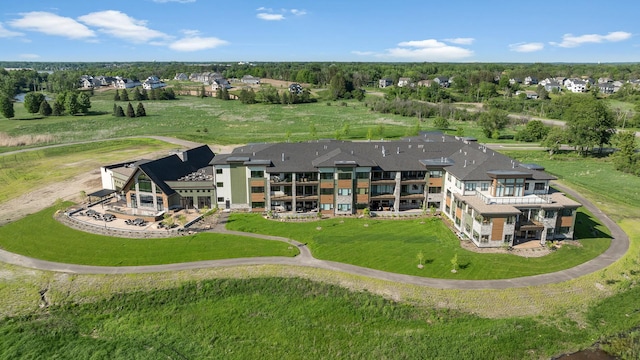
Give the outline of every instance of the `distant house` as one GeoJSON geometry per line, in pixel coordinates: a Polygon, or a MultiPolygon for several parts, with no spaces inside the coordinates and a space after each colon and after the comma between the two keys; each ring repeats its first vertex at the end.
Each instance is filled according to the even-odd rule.
{"type": "Polygon", "coordinates": [[[614,81],[611,78],[607,77],[601,77],[597,79],[597,83],[599,84],[604,83],[609,83],[614,81]]]}
{"type": "Polygon", "coordinates": [[[439,85],[441,87],[449,87],[450,83],[450,79],[448,77],[444,77],[440,76],[442,77],[437,77],[432,80],[439,85]]]}
{"type": "Polygon", "coordinates": [[[397,86],[400,87],[409,86],[413,83],[411,83],[411,78],[404,77],[400,77],[402,78],[399,78],[397,86]]]}
{"type": "Polygon", "coordinates": [[[83,88],[87,89],[91,89],[95,87],[94,80],[94,78],[88,75],[82,75],[80,79],[80,87],[83,88]]]}
{"type": "Polygon", "coordinates": [[[615,92],[615,88],[613,84],[608,82],[604,82],[606,83],[600,83],[596,85],[599,90],[600,93],[603,94],[612,94],[615,92]]]}
{"type": "Polygon", "coordinates": [[[528,99],[538,99],[538,95],[535,91],[531,91],[530,90],[526,91],[516,91],[516,96],[521,96],[519,95],[524,94],[527,100],[528,99]]]}
{"type": "Polygon", "coordinates": [[[524,78],[523,84],[526,85],[534,85],[538,84],[538,80],[536,77],[528,76],[524,78]]]}
{"type": "Polygon", "coordinates": [[[113,84],[118,89],[122,89],[133,88],[141,84],[140,83],[140,82],[125,78],[117,77],[113,84]]]}
{"type": "Polygon", "coordinates": [[[260,78],[252,76],[253,75],[246,75],[241,78],[241,82],[245,84],[254,85],[259,85],[260,83],[260,78]]]}
{"type": "Polygon", "coordinates": [[[96,76],[94,79],[94,84],[100,83],[100,86],[110,86],[115,80],[115,78],[110,76],[96,76]]]}
{"type": "Polygon", "coordinates": [[[393,84],[393,80],[390,78],[381,78],[383,79],[379,79],[379,87],[381,88],[385,88],[392,85],[393,84]]]}
{"type": "Polygon", "coordinates": [[[510,78],[509,80],[509,84],[511,85],[520,84],[522,83],[522,79],[518,78],[510,78]]]}
{"type": "Polygon", "coordinates": [[[557,91],[561,91],[561,87],[560,84],[553,80],[547,82],[543,85],[546,91],[549,92],[557,91]]]}
{"type": "Polygon", "coordinates": [[[214,80],[224,78],[220,73],[214,72],[206,72],[202,73],[193,73],[189,76],[189,80],[195,82],[199,82],[208,85],[213,84],[214,80]]]}
{"type": "Polygon", "coordinates": [[[418,87],[419,86],[423,86],[428,87],[433,83],[433,80],[421,80],[417,82],[418,87]]]}
{"type": "Polygon", "coordinates": [[[564,85],[567,89],[568,90],[575,93],[582,93],[586,92],[587,87],[587,83],[583,80],[575,78],[570,78],[565,80],[564,85]]]}
{"type": "Polygon", "coordinates": [[[178,73],[174,78],[174,80],[182,81],[186,81],[190,79],[189,78],[185,73],[178,73]]]}
{"type": "Polygon", "coordinates": [[[232,88],[228,80],[224,78],[216,78],[218,79],[213,79],[211,86],[212,91],[216,91],[220,89],[228,89],[232,88]]]}
{"type": "Polygon", "coordinates": [[[289,86],[289,91],[292,95],[293,94],[299,95],[303,93],[303,88],[300,84],[296,83],[294,83],[289,86]]]}
{"type": "Polygon", "coordinates": [[[166,86],[167,85],[158,78],[159,77],[153,76],[149,76],[142,84],[143,88],[147,90],[153,90],[151,89],[161,88],[166,86]]]}

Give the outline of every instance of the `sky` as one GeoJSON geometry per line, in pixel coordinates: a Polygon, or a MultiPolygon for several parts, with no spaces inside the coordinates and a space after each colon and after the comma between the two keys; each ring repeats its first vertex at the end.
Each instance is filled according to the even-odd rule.
{"type": "Polygon", "coordinates": [[[640,10],[640,0],[593,0],[539,0],[531,2],[512,0],[381,1],[377,0],[258,0],[20,0],[4,1],[0,9],[0,61],[130,62],[134,61],[227,62],[301,61],[360,62],[603,62],[640,62],[640,22],[636,20],[640,10]]]}

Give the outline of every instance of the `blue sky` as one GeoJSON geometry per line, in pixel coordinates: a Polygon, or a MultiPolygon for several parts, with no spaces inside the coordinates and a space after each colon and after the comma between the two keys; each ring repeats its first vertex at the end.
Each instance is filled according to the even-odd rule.
{"type": "Polygon", "coordinates": [[[532,2],[510,0],[481,1],[477,0],[417,1],[293,0],[289,1],[219,0],[23,0],[4,2],[0,10],[0,60],[59,61],[279,61],[440,62],[640,62],[640,26],[637,17],[640,12],[640,1],[590,1],[539,0],[532,2]]]}

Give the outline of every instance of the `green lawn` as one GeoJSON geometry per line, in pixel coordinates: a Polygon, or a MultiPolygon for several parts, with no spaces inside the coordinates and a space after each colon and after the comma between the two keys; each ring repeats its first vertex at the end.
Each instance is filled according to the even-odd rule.
{"type": "Polygon", "coordinates": [[[54,208],[49,208],[10,224],[0,227],[0,247],[5,250],[35,258],[64,263],[109,266],[126,266],[163,264],[234,258],[268,256],[294,256],[298,254],[297,248],[290,249],[288,244],[276,241],[263,240],[247,237],[208,233],[201,233],[173,238],[153,239],[135,239],[110,237],[77,231],[53,220],[54,208]]]}
{"type": "Polygon", "coordinates": [[[482,254],[462,249],[457,238],[444,224],[441,220],[428,218],[407,220],[339,219],[331,219],[300,223],[278,222],[267,220],[258,215],[233,214],[228,221],[227,228],[234,230],[289,237],[308,244],[314,257],[397,273],[436,278],[469,279],[493,279],[512,278],[547,273],[569,268],[585,262],[604,252],[609,246],[608,230],[599,224],[584,210],[579,210],[578,219],[582,230],[593,226],[600,231],[598,239],[580,230],[577,235],[581,240],[582,247],[565,246],[549,255],[535,258],[526,258],[509,254],[482,254]],[[455,274],[451,273],[451,259],[458,254],[459,271],[455,274]],[[417,269],[417,255],[421,250],[425,257],[425,265],[423,269],[417,269]]]}

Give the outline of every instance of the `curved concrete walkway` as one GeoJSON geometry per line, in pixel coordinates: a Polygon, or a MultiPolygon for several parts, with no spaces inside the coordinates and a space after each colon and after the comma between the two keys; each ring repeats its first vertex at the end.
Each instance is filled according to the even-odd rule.
{"type": "Polygon", "coordinates": [[[443,289],[500,289],[557,283],[573,279],[597,271],[610,265],[623,256],[629,248],[629,238],[616,223],[610,219],[590,202],[579,194],[566,187],[555,183],[555,187],[577,199],[605,225],[609,228],[613,238],[610,247],[601,255],[587,262],[573,268],[552,273],[510,279],[492,280],[459,280],[427,278],[386,272],[337,262],[315,259],[305,245],[287,238],[227,230],[225,226],[228,213],[223,213],[218,224],[212,231],[291,243],[299,248],[300,254],[294,258],[280,257],[262,257],[216,260],[160,265],[111,267],[68,264],[40,260],[0,250],[0,261],[11,264],[41,270],[82,274],[123,274],[160,272],[231,266],[263,265],[268,264],[311,267],[337,271],[394,282],[411,284],[443,289]]]}

